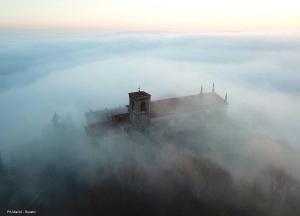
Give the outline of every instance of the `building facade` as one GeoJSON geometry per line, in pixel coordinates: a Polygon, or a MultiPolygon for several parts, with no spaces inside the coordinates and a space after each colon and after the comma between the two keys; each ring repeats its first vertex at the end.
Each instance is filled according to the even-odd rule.
{"type": "Polygon", "coordinates": [[[88,135],[96,136],[101,134],[108,129],[122,128],[144,129],[151,124],[151,120],[157,120],[165,118],[172,118],[172,116],[182,116],[191,114],[196,115],[202,113],[213,112],[223,110],[226,105],[228,105],[227,98],[227,92],[224,98],[220,97],[215,91],[214,84],[212,91],[204,94],[202,87],[199,94],[164,99],[151,101],[151,94],[140,90],[128,93],[129,97],[129,104],[124,107],[99,111],[90,111],[86,113],[87,124],[86,131],[88,135]]]}

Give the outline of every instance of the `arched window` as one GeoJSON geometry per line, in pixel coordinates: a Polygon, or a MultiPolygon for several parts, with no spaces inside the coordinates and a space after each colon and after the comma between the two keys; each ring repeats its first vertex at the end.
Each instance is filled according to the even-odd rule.
{"type": "Polygon", "coordinates": [[[132,101],[132,110],[135,110],[135,103],[136,102],[132,101]]]}
{"type": "Polygon", "coordinates": [[[142,101],[140,107],[142,112],[145,111],[146,111],[146,104],[143,100],[143,103],[142,101]]]}

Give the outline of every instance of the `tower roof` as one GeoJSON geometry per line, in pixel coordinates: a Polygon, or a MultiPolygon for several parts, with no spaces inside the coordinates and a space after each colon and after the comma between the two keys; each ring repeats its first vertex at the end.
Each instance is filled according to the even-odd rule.
{"type": "Polygon", "coordinates": [[[136,91],[138,92],[133,92],[129,93],[129,97],[150,97],[151,95],[144,91],[136,91]]]}

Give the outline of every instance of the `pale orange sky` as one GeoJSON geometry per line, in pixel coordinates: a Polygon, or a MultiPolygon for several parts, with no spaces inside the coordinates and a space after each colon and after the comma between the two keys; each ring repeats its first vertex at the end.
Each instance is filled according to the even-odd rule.
{"type": "Polygon", "coordinates": [[[249,1],[237,0],[185,0],[183,1],[173,0],[66,0],[0,0],[0,27],[13,28],[71,29],[126,30],[172,31],[185,32],[226,31],[259,32],[297,32],[300,27],[300,1],[292,0],[287,0],[281,1],[277,0],[253,0],[249,1]]]}

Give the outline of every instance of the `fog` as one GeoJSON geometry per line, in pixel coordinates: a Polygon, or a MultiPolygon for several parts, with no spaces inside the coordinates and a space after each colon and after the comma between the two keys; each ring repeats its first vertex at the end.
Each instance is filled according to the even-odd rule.
{"type": "Polygon", "coordinates": [[[300,41],[298,37],[260,36],[187,35],[158,33],[86,33],[6,32],[0,36],[0,156],[0,173],[1,209],[32,209],[43,215],[99,214],[116,215],[120,213],[131,215],[136,214],[162,215],[168,214],[250,215],[292,215],[300,209],[295,204],[300,198],[299,140],[300,102],[300,41]],[[112,131],[106,136],[93,140],[86,136],[84,129],[85,123],[84,115],[86,111],[125,106],[128,102],[128,92],[135,91],[138,87],[152,94],[152,100],[199,93],[202,85],[205,92],[211,91],[213,82],[216,87],[216,92],[223,97],[228,93],[229,105],[224,116],[210,115],[193,118],[180,118],[153,126],[148,135],[137,132],[133,135],[112,131]],[[58,125],[53,125],[51,120],[55,111],[60,116],[58,125]]]}

